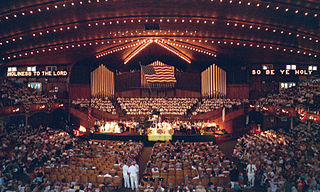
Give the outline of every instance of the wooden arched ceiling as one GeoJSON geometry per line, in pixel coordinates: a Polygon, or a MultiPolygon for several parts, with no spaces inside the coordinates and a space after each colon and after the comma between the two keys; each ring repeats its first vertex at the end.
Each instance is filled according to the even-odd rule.
{"type": "Polygon", "coordinates": [[[273,63],[290,62],[306,64],[317,64],[320,56],[320,39],[319,32],[320,4],[315,0],[279,0],[275,1],[267,0],[165,0],[158,1],[152,0],[129,1],[119,0],[73,0],[69,1],[31,0],[13,0],[0,3],[0,56],[3,65],[33,64],[64,64],[73,63],[89,57],[107,58],[122,65],[126,56],[136,48],[128,45],[152,40],[163,41],[168,45],[191,58],[192,63],[203,60],[203,58],[213,60],[222,55],[229,57],[239,58],[247,63],[273,63]]]}

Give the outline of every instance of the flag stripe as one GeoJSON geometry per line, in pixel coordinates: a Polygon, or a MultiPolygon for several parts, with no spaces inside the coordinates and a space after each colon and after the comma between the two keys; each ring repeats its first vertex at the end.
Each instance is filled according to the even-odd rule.
{"type": "Polygon", "coordinates": [[[145,76],[147,83],[176,83],[176,80],[174,74],[174,67],[162,63],[158,61],[155,61],[155,62],[149,65],[141,67],[145,76]],[[154,70],[154,74],[153,72],[154,70]],[[150,69],[152,70],[149,70],[150,69]]]}

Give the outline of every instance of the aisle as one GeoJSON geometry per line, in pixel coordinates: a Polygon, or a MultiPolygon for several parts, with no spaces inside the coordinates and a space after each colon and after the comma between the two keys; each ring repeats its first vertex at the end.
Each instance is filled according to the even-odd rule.
{"type": "MultiPolygon", "coordinates": [[[[155,143],[147,142],[146,142],[137,162],[139,166],[139,178],[140,178],[145,169],[150,158],[151,157],[153,145],[155,143]]],[[[122,187],[122,188],[115,190],[117,192],[135,192],[135,190],[127,189],[122,187]]]]}
{"type": "Polygon", "coordinates": [[[147,163],[150,159],[152,152],[153,145],[151,146],[146,146],[144,147],[138,160],[139,168],[139,175],[141,176],[145,169],[147,165],[147,163]]]}
{"type": "Polygon", "coordinates": [[[233,150],[237,142],[237,140],[233,140],[235,141],[229,141],[218,144],[219,148],[228,158],[232,158],[232,156],[233,150]]]}
{"type": "MultiPolygon", "coordinates": [[[[233,150],[237,142],[237,140],[233,140],[235,141],[230,141],[219,144],[218,145],[220,149],[226,156],[227,157],[236,164],[240,172],[242,172],[244,176],[244,180],[245,184],[247,181],[246,170],[246,164],[244,164],[237,159],[233,157],[232,158],[233,150]]],[[[254,192],[262,192],[263,190],[259,188],[260,187],[256,185],[255,187],[251,189],[247,189],[247,191],[254,192]]]]}

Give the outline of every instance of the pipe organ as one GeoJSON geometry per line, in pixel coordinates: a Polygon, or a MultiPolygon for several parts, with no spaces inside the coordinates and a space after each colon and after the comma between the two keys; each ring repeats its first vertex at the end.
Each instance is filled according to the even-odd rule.
{"type": "Polygon", "coordinates": [[[201,92],[203,97],[222,97],[226,96],[226,72],[219,67],[217,65],[213,64],[201,73],[201,92]]]}
{"type": "Polygon", "coordinates": [[[91,72],[91,96],[96,97],[110,97],[114,96],[114,92],[115,88],[114,83],[114,73],[106,68],[105,66],[101,64],[97,69],[91,72]]]}

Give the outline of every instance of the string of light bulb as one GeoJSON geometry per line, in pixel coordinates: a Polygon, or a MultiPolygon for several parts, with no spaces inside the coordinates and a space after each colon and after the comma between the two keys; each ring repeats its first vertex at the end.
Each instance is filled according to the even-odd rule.
{"type": "MultiPolygon", "coordinates": [[[[0,22],[6,21],[10,19],[17,19],[29,15],[35,15],[39,13],[47,12],[57,10],[63,8],[63,9],[68,8],[76,8],[76,6],[83,6],[90,5],[96,3],[107,3],[111,1],[105,0],[78,0],[76,1],[55,1],[44,4],[28,5],[28,7],[24,7],[7,12],[3,13],[0,13],[0,22]]],[[[218,3],[218,5],[222,4],[226,5],[230,5],[239,7],[244,6],[254,8],[260,8],[258,9],[264,8],[270,11],[274,10],[275,11],[281,11],[286,14],[290,14],[291,13],[296,15],[300,15],[305,17],[316,18],[318,17],[319,13],[311,9],[311,8],[291,5],[285,4],[287,5],[282,5],[278,2],[268,1],[270,2],[257,2],[257,3],[249,1],[241,0],[207,0],[213,3],[218,3]]]]}

